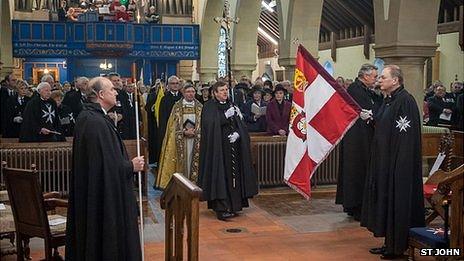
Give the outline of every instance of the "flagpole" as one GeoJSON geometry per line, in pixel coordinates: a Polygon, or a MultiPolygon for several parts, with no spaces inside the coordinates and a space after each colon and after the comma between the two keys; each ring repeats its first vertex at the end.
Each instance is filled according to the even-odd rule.
{"type": "Polygon", "coordinates": [[[230,97],[233,103],[235,102],[234,99],[234,93],[232,84],[231,61],[231,51],[232,47],[230,35],[231,24],[236,24],[239,22],[239,18],[230,16],[230,9],[229,2],[230,1],[226,0],[224,2],[224,6],[223,13],[222,17],[215,17],[213,20],[220,25],[225,28],[226,34],[225,32],[226,40],[225,38],[227,57],[227,70],[228,82],[230,90],[230,97]]]}
{"type": "MultiPolygon", "coordinates": [[[[141,171],[138,171],[138,180],[139,200],[139,204],[140,226],[140,241],[141,245],[142,261],[144,261],[144,223],[143,218],[142,187],[142,175],[141,171]]],[[[138,98],[139,98],[137,82],[135,85],[135,107],[136,129],[136,141],[137,157],[141,157],[140,146],[140,138],[139,117],[138,98]]]]}

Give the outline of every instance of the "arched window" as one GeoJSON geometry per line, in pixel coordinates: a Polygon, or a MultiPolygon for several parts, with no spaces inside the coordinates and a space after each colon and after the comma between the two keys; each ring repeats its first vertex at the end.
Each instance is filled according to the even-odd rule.
{"type": "Polygon", "coordinates": [[[226,54],[227,56],[226,49],[226,32],[225,28],[221,27],[220,30],[218,48],[217,52],[218,60],[218,76],[219,78],[227,76],[226,75],[227,71],[226,67],[227,65],[227,61],[226,54]]]}
{"type": "Polygon", "coordinates": [[[378,69],[378,74],[380,75],[384,67],[384,61],[381,59],[380,58],[376,58],[374,61],[374,67],[375,65],[378,69]]]}
{"type": "Polygon", "coordinates": [[[332,76],[334,75],[334,69],[332,63],[330,61],[326,61],[323,66],[326,71],[332,76]]]}

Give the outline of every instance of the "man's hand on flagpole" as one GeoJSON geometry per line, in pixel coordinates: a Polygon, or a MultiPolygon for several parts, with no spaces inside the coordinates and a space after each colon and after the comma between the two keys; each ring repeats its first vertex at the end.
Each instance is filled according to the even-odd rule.
{"type": "Polygon", "coordinates": [[[145,165],[144,156],[140,156],[132,159],[133,169],[134,172],[138,172],[143,170],[145,165]]]}

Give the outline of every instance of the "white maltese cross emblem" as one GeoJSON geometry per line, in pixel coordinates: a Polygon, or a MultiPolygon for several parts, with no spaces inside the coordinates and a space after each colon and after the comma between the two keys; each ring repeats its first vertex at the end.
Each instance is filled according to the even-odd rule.
{"type": "Polygon", "coordinates": [[[48,111],[44,110],[42,110],[43,113],[42,118],[46,118],[46,123],[49,122],[53,124],[53,118],[55,115],[55,110],[52,110],[52,105],[48,104],[45,104],[46,107],[48,111]]]}
{"type": "Polygon", "coordinates": [[[402,131],[407,132],[407,128],[411,127],[410,124],[411,121],[407,120],[407,116],[402,117],[401,115],[399,118],[399,120],[396,120],[397,126],[396,124],[396,128],[398,128],[402,133],[402,131]]]}

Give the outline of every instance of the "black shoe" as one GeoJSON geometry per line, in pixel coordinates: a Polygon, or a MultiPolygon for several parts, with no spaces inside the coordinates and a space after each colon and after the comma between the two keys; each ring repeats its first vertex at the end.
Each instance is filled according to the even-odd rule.
{"type": "Polygon", "coordinates": [[[401,259],[405,258],[405,260],[407,259],[404,255],[400,254],[401,255],[387,253],[383,253],[380,258],[381,259],[386,260],[390,260],[401,259]]]}
{"type": "Polygon", "coordinates": [[[383,255],[385,252],[385,246],[383,246],[381,247],[376,248],[372,248],[368,251],[372,254],[379,255],[383,255]]]}
{"type": "Polygon", "coordinates": [[[233,217],[234,217],[234,214],[229,212],[216,212],[217,219],[222,221],[226,221],[226,219],[233,217]]]}

